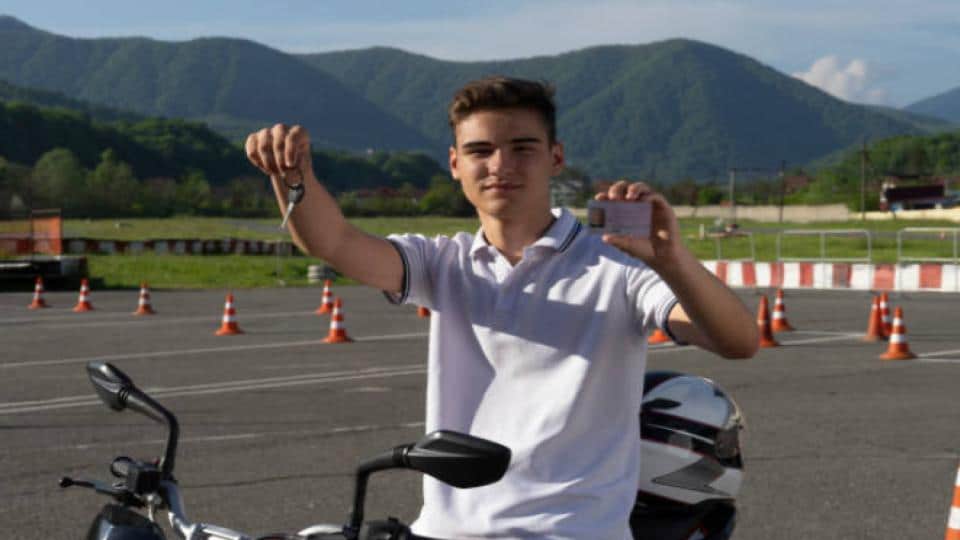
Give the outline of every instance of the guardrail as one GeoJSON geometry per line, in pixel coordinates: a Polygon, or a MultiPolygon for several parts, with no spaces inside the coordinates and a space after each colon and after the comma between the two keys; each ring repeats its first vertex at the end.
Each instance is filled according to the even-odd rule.
{"type": "MultiPolygon", "coordinates": [[[[897,264],[898,266],[906,262],[929,262],[952,263],[954,266],[960,264],[960,251],[958,251],[958,233],[960,233],[960,227],[941,228],[933,227],[908,227],[897,231],[897,264]],[[945,239],[945,233],[952,233],[952,257],[916,257],[903,255],[903,238],[905,233],[908,235],[927,235],[939,233],[939,239],[945,239]]],[[[960,291],[960,271],[954,271],[954,288],[960,291]]],[[[901,285],[899,275],[898,276],[898,289],[901,285]]]]}
{"type": "Polygon", "coordinates": [[[905,261],[914,262],[950,262],[954,264],[960,263],[960,256],[958,256],[958,233],[960,233],[960,228],[912,227],[908,227],[897,231],[897,260],[898,264],[905,261]],[[934,233],[945,233],[952,232],[953,239],[952,246],[952,257],[907,257],[903,256],[903,239],[904,233],[912,234],[919,233],[925,234],[934,233]]]}
{"type": "Polygon", "coordinates": [[[717,260],[737,261],[756,261],[756,250],[754,236],[752,232],[738,232],[732,235],[714,236],[715,252],[717,260]],[[738,238],[741,238],[745,236],[748,240],[750,248],[750,255],[748,258],[732,259],[725,259],[722,254],[721,241],[738,238]]]}
{"type": "MultiPolygon", "coordinates": [[[[827,271],[827,265],[822,263],[860,263],[872,265],[872,235],[870,231],[865,229],[830,229],[820,230],[798,229],[792,229],[779,232],[776,238],[776,260],[779,264],[785,261],[802,262],[817,262],[822,264],[818,264],[821,282],[828,282],[827,271]],[[826,241],[828,236],[864,236],[867,246],[866,257],[828,257],[826,241]],[[791,236],[819,236],[820,256],[815,258],[809,257],[803,257],[783,258],[782,243],[784,235],[791,236]]],[[[873,271],[871,266],[871,281],[873,271]]]]}
{"type": "Polygon", "coordinates": [[[776,261],[781,262],[786,260],[793,261],[843,262],[860,263],[872,263],[872,234],[867,229],[838,229],[816,230],[792,229],[779,232],[776,239],[776,261]],[[867,257],[851,257],[833,258],[827,257],[826,242],[826,236],[865,236],[867,244],[867,257]],[[814,258],[793,257],[785,259],[782,255],[782,239],[784,235],[811,236],[816,235],[820,237],[820,257],[814,258]]]}

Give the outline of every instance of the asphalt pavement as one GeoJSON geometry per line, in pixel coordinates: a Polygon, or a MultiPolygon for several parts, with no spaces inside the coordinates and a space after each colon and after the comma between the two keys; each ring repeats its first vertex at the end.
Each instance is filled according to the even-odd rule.
{"type": "MultiPolygon", "coordinates": [[[[179,416],[181,439],[176,470],[190,518],[251,532],[293,531],[316,522],[343,522],[350,505],[354,467],[361,459],[422,436],[428,320],[417,317],[414,306],[390,306],[379,292],[359,287],[340,287],[347,331],[357,342],[340,345],[323,345],[330,319],[313,313],[320,303],[320,288],[235,290],[237,319],[244,336],[217,337],[226,291],[152,291],[153,317],[132,317],[138,294],[127,291],[92,292],[93,313],[72,313],[76,291],[47,292],[50,310],[29,311],[30,293],[0,293],[0,523],[8,539],[80,538],[106,499],[84,490],[57,488],[60,476],[109,479],[109,463],[117,454],[149,459],[160,454],[163,428],[134,413],[111,412],[95,398],[83,367],[90,360],[110,360],[179,416]]],[[[649,352],[649,367],[697,373],[714,379],[739,401],[747,420],[744,447],[746,477],[739,503],[738,540],[942,538],[957,472],[960,437],[960,294],[915,294],[891,298],[904,309],[910,347],[921,357],[910,361],[879,361],[886,344],[860,342],[867,323],[871,295],[865,292],[786,291],[787,317],[798,331],[777,335],[783,347],[762,350],[753,360],[732,362],[689,347],[656,346],[649,352]]],[[[367,517],[415,518],[420,503],[419,476],[406,470],[374,475],[369,491],[367,517]]],[[[739,291],[746,304],[756,310],[757,291],[739,291]]]]}

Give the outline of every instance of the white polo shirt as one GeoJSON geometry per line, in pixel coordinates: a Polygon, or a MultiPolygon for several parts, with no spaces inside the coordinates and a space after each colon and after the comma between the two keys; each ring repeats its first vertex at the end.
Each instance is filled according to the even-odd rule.
{"type": "Polygon", "coordinates": [[[666,329],[666,319],[677,298],[648,266],[585,232],[577,219],[566,210],[553,210],[557,219],[541,239],[525,249],[521,259],[514,267],[481,234],[461,233],[429,239],[421,235],[390,235],[406,266],[403,295],[390,300],[425,306],[431,310],[426,413],[426,432],[441,429],[456,430],[495,441],[512,449],[510,467],[501,481],[481,488],[458,489],[424,476],[424,506],[412,529],[416,534],[439,538],[525,538],[630,540],[628,518],[635,499],[639,470],[639,415],[646,358],[646,331],[655,325],[666,329]]]}

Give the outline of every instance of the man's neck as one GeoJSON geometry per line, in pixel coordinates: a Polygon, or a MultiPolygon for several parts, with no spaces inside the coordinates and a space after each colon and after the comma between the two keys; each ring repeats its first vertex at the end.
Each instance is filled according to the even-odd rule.
{"type": "Polygon", "coordinates": [[[524,248],[531,245],[543,236],[556,219],[548,209],[545,213],[538,213],[536,217],[530,216],[522,216],[518,219],[506,219],[490,216],[480,215],[481,226],[484,236],[488,243],[498,249],[513,266],[522,258],[524,248]]]}

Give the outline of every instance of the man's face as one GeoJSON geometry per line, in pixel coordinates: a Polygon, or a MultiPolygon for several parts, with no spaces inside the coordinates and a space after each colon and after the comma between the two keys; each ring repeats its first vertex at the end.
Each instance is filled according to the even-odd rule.
{"type": "Polygon", "coordinates": [[[528,216],[538,220],[540,212],[549,211],[549,179],[560,172],[563,165],[563,148],[559,143],[550,144],[545,123],[536,111],[525,109],[505,109],[474,112],[456,125],[456,146],[449,149],[449,161],[452,177],[461,183],[465,196],[477,208],[478,214],[500,218],[513,219],[528,216]]]}

